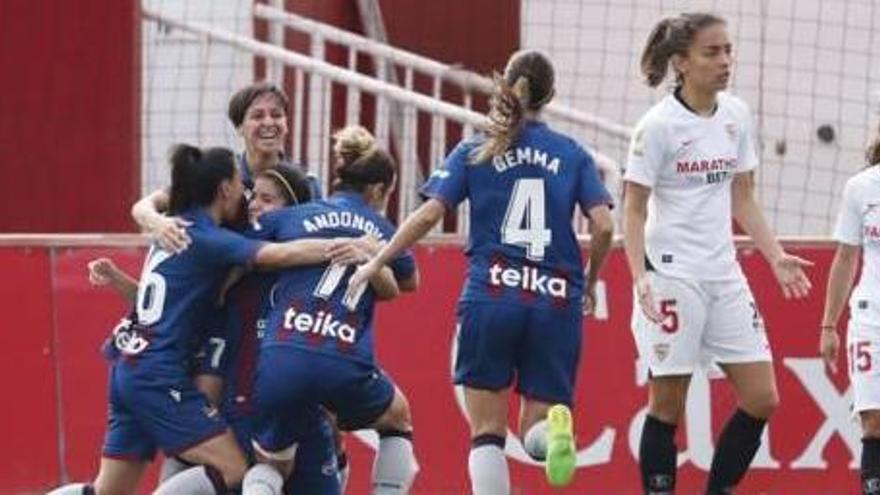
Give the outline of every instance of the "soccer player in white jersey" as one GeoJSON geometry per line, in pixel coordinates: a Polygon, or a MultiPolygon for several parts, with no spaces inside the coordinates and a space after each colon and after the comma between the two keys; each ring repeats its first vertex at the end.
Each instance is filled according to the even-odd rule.
{"type": "Polygon", "coordinates": [[[860,251],[863,259],[859,282],[849,299],[850,316],[847,334],[848,368],[853,390],[854,408],[859,414],[863,432],[861,464],[862,494],[880,494],[880,387],[877,382],[880,372],[877,365],[880,354],[880,166],[880,136],[870,147],[867,154],[869,166],[848,180],[844,192],[834,236],[838,244],[827,282],[825,305],[821,326],[820,349],[826,363],[833,372],[837,371],[839,340],[836,328],[846,300],[854,283],[860,251]]]}
{"type": "Polygon", "coordinates": [[[721,366],[738,396],[738,408],[719,435],[705,493],[729,493],[744,476],[758,448],[764,424],[779,402],[766,330],[736,256],[731,224],[735,218],[770,264],[786,298],[806,296],[811,286],[803,270],[810,262],[784,252],[771,231],[753,194],[753,174],[757,161],[747,105],[725,92],[732,67],[731,44],[723,18],[696,12],[663,19],[651,31],[641,58],[641,68],[651,88],[661,84],[671,64],[676,78],[674,93],[664,97],[641,118],[633,135],[624,177],[624,245],[634,284],[633,331],[640,356],[650,369],[648,414],[642,432],[639,457],[644,491],[649,494],[673,494],[676,471],[675,429],[684,410],[690,377],[699,364],[711,360],[721,366]]]}

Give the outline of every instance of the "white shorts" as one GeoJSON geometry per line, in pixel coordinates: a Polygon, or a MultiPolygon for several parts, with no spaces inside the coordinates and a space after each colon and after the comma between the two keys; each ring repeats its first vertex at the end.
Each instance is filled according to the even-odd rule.
{"type": "Polygon", "coordinates": [[[867,410],[880,410],[880,326],[870,325],[849,320],[846,343],[847,367],[853,394],[853,400],[854,412],[861,412],[867,410]]]}
{"type": "Polygon", "coordinates": [[[714,364],[758,362],[771,362],[772,356],[763,321],[747,283],[744,279],[720,281],[697,281],[671,278],[650,271],[649,275],[655,301],[665,318],[661,324],[653,323],[644,316],[634,294],[632,328],[639,354],[646,361],[653,376],[691,375],[696,369],[714,364]]]}

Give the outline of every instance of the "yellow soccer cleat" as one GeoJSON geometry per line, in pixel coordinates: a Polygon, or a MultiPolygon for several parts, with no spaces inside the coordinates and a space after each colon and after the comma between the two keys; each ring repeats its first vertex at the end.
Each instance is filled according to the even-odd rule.
{"type": "Polygon", "coordinates": [[[548,482],[555,487],[562,487],[567,485],[572,481],[576,466],[576,459],[577,453],[574,439],[572,414],[568,407],[560,403],[550,408],[547,415],[547,452],[545,470],[548,482]]]}

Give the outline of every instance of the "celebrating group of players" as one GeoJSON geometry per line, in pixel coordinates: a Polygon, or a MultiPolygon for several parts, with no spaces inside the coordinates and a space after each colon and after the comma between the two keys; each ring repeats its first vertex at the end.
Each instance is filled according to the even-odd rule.
{"type": "MultiPolygon", "coordinates": [[[[396,182],[396,163],[367,130],[353,125],[334,134],[334,185],[325,200],[316,182],[284,159],[287,99],[275,86],[257,83],[240,91],[230,101],[229,118],[245,141],[244,153],[179,145],[171,152],[171,186],[140,201],[132,210],[137,221],[154,236],[139,281],[130,280],[106,259],[90,264],[92,282],[113,285],[134,302],[133,312],[115,328],[104,349],[111,362],[108,423],[99,472],[93,483],[62,486],[53,494],[134,493],[157,448],[166,455],[158,494],[279,493],[333,494],[344,492],[347,467],[340,431],[375,428],[380,439],[372,474],[374,494],[408,494],[417,473],[408,400],[374,359],[372,329],[375,303],[418,288],[418,270],[408,249],[464,200],[470,201],[469,264],[458,307],[455,382],[463,386],[472,442],[467,465],[473,494],[504,495],[511,491],[505,448],[510,387],[521,397],[519,432],[529,456],[544,461],[549,484],[564,487],[575,475],[577,454],[571,408],[581,346],[583,315],[592,312],[599,273],[613,238],[612,203],[588,150],[541,121],[541,110],[555,95],[553,66],[545,54],[522,50],[511,57],[491,99],[487,126],[459,144],[422,187],[425,202],[396,230],[382,214],[396,182]],[[590,220],[590,258],[585,271],[571,220],[577,205],[590,220]]],[[[739,405],[721,432],[706,484],[706,494],[729,494],[744,476],[758,448],[764,425],[779,402],[765,326],[735,255],[731,223],[736,220],[767,260],[786,297],[806,297],[812,287],[803,270],[812,263],[786,253],[775,239],[753,194],[753,172],[758,163],[747,105],[726,92],[732,69],[731,44],[724,19],[698,12],[661,20],[650,33],[640,64],[649,85],[659,86],[672,66],[675,90],[653,106],[637,124],[626,165],[623,210],[623,243],[634,283],[632,328],[638,351],[650,368],[649,404],[639,450],[642,489],[649,494],[673,494],[676,478],[675,430],[684,410],[690,375],[706,362],[718,364],[735,388],[739,405]]],[[[865,433],[862,473],[864,493],[880,493],[880,388],[869,385],[878,372],[870,365],[880,342],[875,292],[880,241],[880,170],[871,166],[849,181],[835,238],[841,243],[831,272],[820,346],[830,366],[837,362],[836,324],[855,275],[857,253],[865,246],[864,275],[851,301],[850,346],[859,349],[850,370],[865,433]]],[[[880,162],[880,145],[868,158],[872,165],[880,162]]]]}

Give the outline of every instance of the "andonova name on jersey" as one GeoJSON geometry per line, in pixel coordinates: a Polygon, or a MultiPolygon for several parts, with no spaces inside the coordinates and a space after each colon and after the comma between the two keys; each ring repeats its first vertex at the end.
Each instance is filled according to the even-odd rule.
{"type": "Polygon", "coordinates": [[[384,239],[383,234],[377,225],[372,221],[361,215],[347,211],[332,211],[311,216],[303,220],[303,226],[306,232],[313,233],[323,229],[340,228],[352,228],[374,236],[380,240],[384,239]]]}

